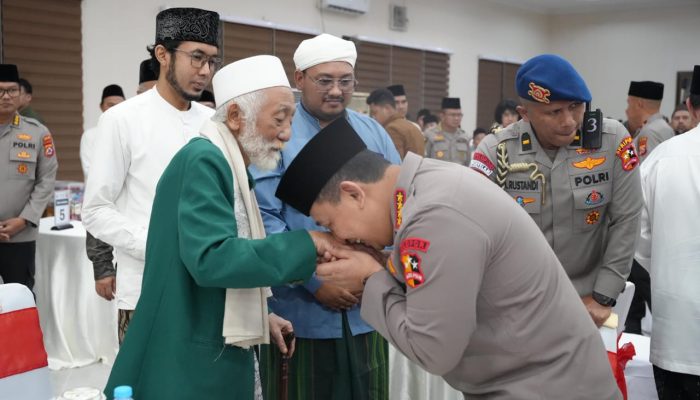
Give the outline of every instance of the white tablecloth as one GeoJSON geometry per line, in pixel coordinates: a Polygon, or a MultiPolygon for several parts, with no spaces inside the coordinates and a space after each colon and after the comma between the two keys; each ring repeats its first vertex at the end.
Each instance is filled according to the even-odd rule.
{"type": "Polygon", "coordinates": [[[653,365],[649,362],[650,346],[650,337],[633,334],[623,333],[619,341],[620,345],[630,342],[634,345],[636,354],[633,359],[629,361],[625,369],[625,374],[628,392],[628,400],[658,400],[653,374],[653,365]]]}
{"type": "Polygon", "coordinates": [[[427,372],[404,356],[390,344],[389,347],[389,396],[390,400],[463,400],[464,398],[461,392],[457,391],[446,383],[442,377],[436,376],[427,372]]]}
{"type": "Polygon", "coordinates": [[[60,231],[52,231],[53,218],[43,218],[40,223],[39,234],[36,243],[36,269],[34,290],[50,368],[55,369],[78,367],[101,361],[111,364],[114,360],[118,346],[116,330],[117,322],[117,313],[114,301],[109,302],[96,295],[92,265],[87,257],[85,247],[85,231],[80,221],[71,221],[74,228],[60,231]]]}

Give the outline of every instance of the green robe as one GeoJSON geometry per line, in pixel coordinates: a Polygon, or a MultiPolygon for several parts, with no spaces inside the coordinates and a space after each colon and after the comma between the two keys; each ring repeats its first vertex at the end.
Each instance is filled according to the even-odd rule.
{"type": "Polygon", "coordinates": [[[177,153],[163,174],[157,186],[149,228],[142,292],[124,342],[116,359],[104,393],[111,399],[114,387],[121,385],[133,386],[135,399],[209,399],[253,399],[254,383],[253,351],[224,345],[222,329],[226,288],[248,288],[281,285],[310,277],[315,267],[316,252],[312,240],[306,231],[287,232],[260,240],[238,239],[234,214],[232,172],[220,150],[205,138],[195,138],[177,153]]]}

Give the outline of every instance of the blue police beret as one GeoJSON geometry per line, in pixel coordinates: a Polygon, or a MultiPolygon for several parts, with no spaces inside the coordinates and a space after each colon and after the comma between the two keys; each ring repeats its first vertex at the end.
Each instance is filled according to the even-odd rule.
{"type": "Polygon", "coordinates": [[[558,55],[544,54],[532,58],[523,64],[519,69],[516,76],[516,91],[521,98],[547,104],[556,100],[591,102],[591,96],[590,92],[581,76],[568,61],[558,55]]]}

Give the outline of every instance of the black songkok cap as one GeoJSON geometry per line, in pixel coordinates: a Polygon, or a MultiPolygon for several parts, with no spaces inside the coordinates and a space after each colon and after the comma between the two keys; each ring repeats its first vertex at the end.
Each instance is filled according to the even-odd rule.
{"type": "Polygon", "coordinates": [[[19,76],[17,67],[13,64],[0,64],[0,82],[14,82],[19,83],[19,76]]]}
{"type": "Polygon", "coordinates": [[[162,44],[166,41],[191,41],[204,43],[218,47],[219,14],[215,12],[194,8],[169,8],[158,13],[156,20],[156,35],[155,44],[162,44]]]}
{"type": "Polygon", "coordinates": [[[153,81],[158,80],[159,71],[154,71],[152,67],[152,59],[147,59],[142,61],[140,65],[139,74],[139,84],[149,81],[153,81]]]}
{"type": "Polygon", "coordinates": [[[690,93],[694,95],[700,95],[700,65],[695,65],[690,89],[690,93]]]}
{"type": "Polygon", "coordinates": [[[125,98],[122,88],[119,85],[113,84],[107,86],[103,89],[102,96],[101,100],[103,100],[107,97],[112,96],[119,96],[123,98],[125,98]]]}
{"type": "Polygon", "coordinates": [[[275,194],[277,198],[293,207],[308,217],[311,208],[318,195],[330,179],[351,159],[366,148],[365,144],[345,118],[340,117],[320,131],[306,144],[291,163],[282,177],[275,194]]]}
{"type": "Polygon", "coordinates": [[[393,96],[405,96],[406,94],[404,86],[400,84],[395,84],[397,85],[388,86],[387,89],[392,92],[393,96]]]}
{"type": "Polygon", "coordinates": [[[214,95],[211,91],[207,90],[203,90],[203,91],[199,100],[201,102],[210,102],[215,103],[215,100],[214,95]]]}
{"type": "Polygon", "coordinates": [[[661,83],[650,81],[632,81],[629,88],[628,95],[642,98],[652,100],[662,100],[663,97],[664,85],[661,83]]]}
{"type": "Polygon", "coordinates": [[[461,109],[461,107],[460,98],[453,98],[447,97],[442,99],[441,109],[461,109]]]}

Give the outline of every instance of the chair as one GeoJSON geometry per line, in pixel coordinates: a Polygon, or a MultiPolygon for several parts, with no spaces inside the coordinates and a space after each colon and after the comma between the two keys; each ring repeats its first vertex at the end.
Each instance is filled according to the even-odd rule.
{"type": "Polygon", "coordinates": [[[45,350],[37,311],[32,293],[26,286],[18,284],[0,284],[0,400],[47,400],[52,398],[52,392],[47,355],[45,350]]]}

